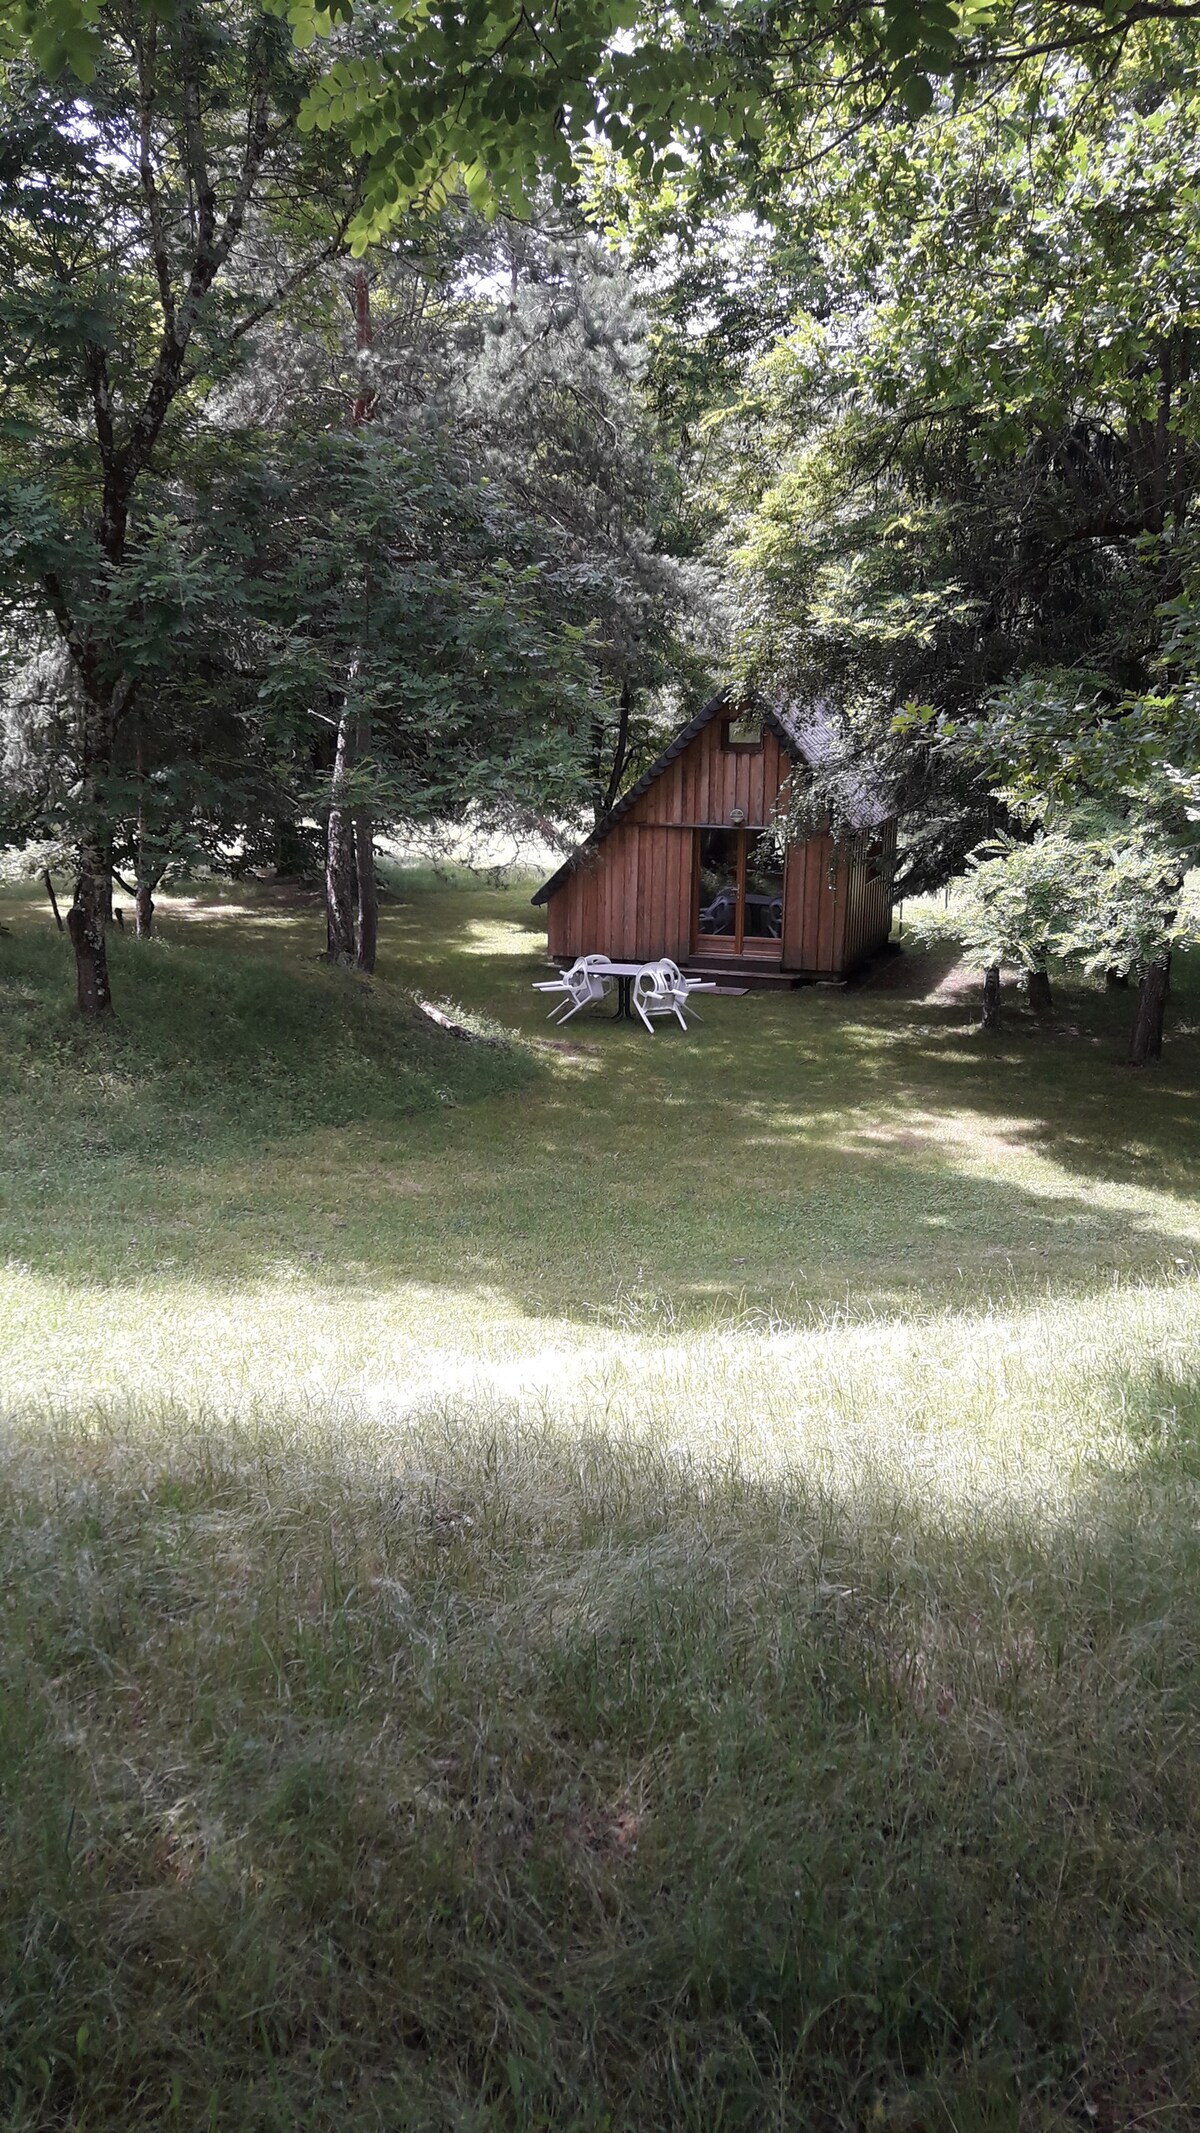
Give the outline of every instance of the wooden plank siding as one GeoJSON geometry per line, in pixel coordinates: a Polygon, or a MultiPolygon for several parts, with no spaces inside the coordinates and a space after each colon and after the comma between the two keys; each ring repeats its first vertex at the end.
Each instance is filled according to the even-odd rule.
{"type": "Polygon", "coordinates": [[[771,821],[780,791],[792,768],[774,734],[764,733],[762,748],[753,752],[725,750],[721,745],[722,721],[713,719],[636,802],[613,836],[629,823],[650,826],[725,826],[734,807],[742,807],[749,825],[765,825],[771,821]]]}
{"type": "Polygon", "coordinates": [[[845,875],[845,910],[838,968],[847,973],[884,946],[890,936],[892,900],[891,887],[896,841],[896,825],[893,820],[876,831],[862,832],[843,854],[839,871],[845,875]]]}
{"type": "Polygon", "coordinates": [[[603,951],[618,959],[649,959],[656,954],[683,958],[690,952],[692,830],[679,825],[648,827],[623,822],[565,881],[548,903],[550,956],[571,957],[603,951]]]}
{"type": "MultiPolygon", "coordinates": [[[[693,951],[696,831],[704,826],[727,826],[733,809],[742,809],[748,828],[769,824],[794,768],[774,734],[766,730],[761,750],[743,751],[722,748],[722,720],[714,717],[553,892],[548,901],[549,952],[556,959],[603,951],[619,959],[647,959],[660,954],[684,961],[693,951]]],[[[787,970],[812,976],[844,972],[883,945],[891,928],[891,860],[896,845],[894,821],[835,850],[828,834],[790,846],[785,870],[782,964],[787,970]]]]}
{"type": "Polygon", "coordinates": [[[829,836],[817,836],[795,845],[789,850],[785,878],[783,936],[783,964],[786,969],[819,973],[832,970],[833,926],[833,894],[828,883],[832,845],[829,836]]]}

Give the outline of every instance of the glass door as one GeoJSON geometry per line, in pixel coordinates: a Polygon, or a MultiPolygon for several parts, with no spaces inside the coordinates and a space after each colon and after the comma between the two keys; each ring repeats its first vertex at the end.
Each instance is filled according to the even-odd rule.
{"type": "Polygon", "coordinates": [[[696,942],[736,950],[744,835],[736,829],[706,828],[698,832],[698,854],[695,927],[696,942]]]}
{"type": "Polygon", "coordinates": [[[771,958],[781,956],[784,906],[784,876],[782,860],[772,834],[759,830],[749,829],[743,833],[746,846],[742,890],[742,952],[771,958]]]}
{"type": "Polygon", "coordinates": [[[783,920],[783,868],[769,835],[761,829],[713,828],[698,830],[694,916],[695,946],[769,958],[781,955],[783,920]]]}

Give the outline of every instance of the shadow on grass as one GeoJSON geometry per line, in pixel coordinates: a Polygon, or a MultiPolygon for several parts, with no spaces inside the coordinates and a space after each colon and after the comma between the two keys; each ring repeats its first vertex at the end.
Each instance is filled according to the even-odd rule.
{"type": "MultiPolygon", "coordinates": [[[[8,1253],[68,1281],[199,1280],[227,1287],[270,1278],[287,1261],[318,1287],[420,1283],[471,1297],[488,1288],[525,1313],[590,1319],[630,1293],[701,1313],[751,1300],[802,1314],[808,1302],[884,1312],[990,1291],[1038,1291],[1192,1258],[1200,1232],[1196,1038],[1177,1037],[1162,1068],[1139,1077],[1116,1063],[1129,1003],[1080,989],[1063,996],[1064,1033],[1015,1015],[997,1040],[978,1034],[972,1002],[865,988],[705,1001],[703,1023],[687,1035],[581,1015],[561,1035],[548,1031],[533,981],[545,972],[540,918],[525,905],[526,887],[490,889],[415,875],[384,913],[380,982],[374,990],[319,965],[318,908],[275,899],[262,914],[250,888],[165,902],[160,945],[114,944],[122,1027],[98,1045],[45,1003],[57,942],[18,943],[28,1012],[24,1046],[10,1051],[8,1253]],[[513,1025],[536,1049],[495,1052],[418,1032],[387,972],[513,1025]]],[[[1196,976],[1185,969],[1174,1012],[1186,1023],[1196,976]]]]}
{"type": "Polygon", "coordinates": [[[180,2121],[268,2129],[619,2133],[846,2133],[1065,2133],[1081,2127],[1193,2126],[1199,2117],[1200,1539],[1196,1519],[1200,1394],[1194,1371],[1167,1383],[1153,1367],[1111,1381],[1112,1413],[1132,1418],[1130,1457],[1084,1471],[1067,1503],[955,1504],[886,1471],[842,1490],[797,1468],[764,1479],[730,1455],[706,1470],[643,1440],[449,1408],[404,1437],[313,1433],[311,1416],[229,1433],[149,1429],[31,1445],[14,1471],[2,1537],[16,1601],[6,1620],[0,1771],[8,1799],[0,2087],[13,2133],[86,2120],[95,2133],[180,2121]]]}

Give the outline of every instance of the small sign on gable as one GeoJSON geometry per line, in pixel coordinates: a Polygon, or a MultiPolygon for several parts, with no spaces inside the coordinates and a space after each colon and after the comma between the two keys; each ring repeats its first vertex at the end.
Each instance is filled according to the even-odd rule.
{"type": "Polygon", "coordinates": [[[761,715],[747,710],[725,721],[721,741],[726,749],[756,751],[763,746],[763,725],[761,715]]]}

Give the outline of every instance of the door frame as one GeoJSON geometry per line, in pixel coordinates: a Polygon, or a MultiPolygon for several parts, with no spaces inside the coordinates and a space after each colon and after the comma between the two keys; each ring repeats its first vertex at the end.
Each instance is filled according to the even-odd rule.
{"type": "Polygon", "coordinates": [[[736,956],[742,953],[742,924],[744,908],[745,850],[744,835],[738,827],[730,824],[701,824],[694,827],[692,834],[693,856],[690,925],[689,937],[693,954],[707,949],[731,952],[736,956]],[[699,895],[701,839],[707,829],[719,829],[727,833],[732,830],[737,839],[735,906],[735,924],[733,932],[720,934],[701,933],[699,929],[699,895]]]}
{"type": "Polygon", "coordinates": [[[700,824],[693,829],[693,856],[690,941],[692,954],[723,949],[739,958],[745,955],[761,961],[783,960],[783,925],[778,941],[768,940],[760,946],[756,935],[753,945],[747,950],[745,934],[745,902],[749,835],[761,833],[766,825],[700,824]],[[709,827],[734,832],[737,840],[735,925],[732,933],[718,935],[699,932],[699,885],[701,836],[709,827]]]}

